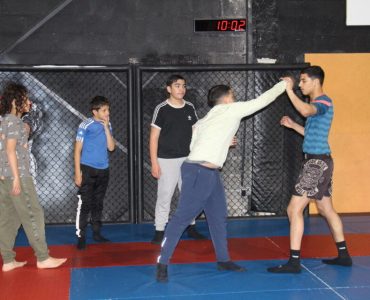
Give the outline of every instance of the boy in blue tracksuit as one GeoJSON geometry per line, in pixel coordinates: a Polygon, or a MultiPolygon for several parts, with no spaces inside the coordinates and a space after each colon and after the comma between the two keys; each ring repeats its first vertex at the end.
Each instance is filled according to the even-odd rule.
{"type": "Polygon", "coordinates": [[[90,103],[93,116],[81,123],[78,129],[76,138],[74,155],[75,167],[75,184],[79,187],[78,200],[78,204],[76,220],[76,233],[78,238],[77,249],[81,250],[86,248],[86,230],[89,220],[89,216],[91,213],[91,221],[93,232],[93,239],[98,242],[107,242],[109,241],[100,234],[103,206],[103,200],[108,186],[109,178],[109,166],[108,151],[113,151],[115,147],[111,126],[109,121],[110,107],[109,100],[102,96],[95,96],[90,103]]]}

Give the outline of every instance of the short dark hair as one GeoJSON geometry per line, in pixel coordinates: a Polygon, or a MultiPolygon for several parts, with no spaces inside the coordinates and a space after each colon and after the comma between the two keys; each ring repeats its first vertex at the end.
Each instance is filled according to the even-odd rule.
{"type": "Polygon", "coordinates": [[[231,87],[227,85],[216,85],[211,88],[208,93],[207,102],[209,106],[210,107],[214,107],[220,99],[221,98],[229,94],[231,90],[231,87]]]}
{"type": "Polygon", "coordinates": [[[166,82],[166,86],[170,86],[174,83],[179,80],[184,80],[186,84],[186,79],[182,76],[178,74],[174,74],[169,77],[168,78],[166,82]]]}
{"type": "Polygon", "coordinates": [[[325,77],[325,74],[323,70],[320,66],[311,66],[306,68],[301,71],[301,74],[307,74],[308,77],[315,79],[319,79],[320,84],[323,85],[325,77]]]}
{"type": "Polygon", "coordinates": [[[2,94],[0,108],[0,115],[5,116],[3,115],[11,113],[13,99],[14,100],[15,100],[16,111],[20,113],[24,104],[27,99],[28,91],[26,87],[24,85],[15,83],[16,82],[9,82],[5,87],[2,94]]]}
{"type": "Polygon", "coordinates": [[[102,106],[110,106],[110,102],[109,101],[106,97],[97,95],[93,98],[90,103],[90,109],[91,111],[95,110],[99,110],[102,106]]]}

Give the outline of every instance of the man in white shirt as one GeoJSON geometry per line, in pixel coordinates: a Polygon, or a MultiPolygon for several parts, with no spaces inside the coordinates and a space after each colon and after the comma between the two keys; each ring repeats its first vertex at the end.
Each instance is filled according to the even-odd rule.
{"type": "Polygon", "coordinates": [[[181,167],[182,177],[182,190],[176,212],[167,226],[162,244],[161,253],[158,259],[156,279],[160,282],[168,282],[167,267],[168,263],[183,232],[192,219],[204,211],[206,216],[218,263],[218,269],[241,272],[246,270],[231,261],[228,253],[226,225],[227,219],[227,210],[226,199],[223,184],[221,180],[219,170],[225,162],[230,144],[239,127],[241,119],[267,106],[286,90],[286,78],[256,99],[250,101],[234,103],[234,97],[231,87],[224,85],[218,85],[211,88],[208,94],[208,105],[212,108],[207,115],[195,124],[188,158],[181,167]]]}

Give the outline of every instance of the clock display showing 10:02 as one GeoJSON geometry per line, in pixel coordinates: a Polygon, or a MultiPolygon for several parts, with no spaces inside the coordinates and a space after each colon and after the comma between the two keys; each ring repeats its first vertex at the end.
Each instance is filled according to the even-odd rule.
{"type": "Polygon", "coordinates": [[[195,20],[194,23],[194,28],[195,32],[208,31],[214,31],[225,32],[229,31],[234,32],[245,32],[246,30],[246,19],[221,19],[219,20],[195,20]]]}

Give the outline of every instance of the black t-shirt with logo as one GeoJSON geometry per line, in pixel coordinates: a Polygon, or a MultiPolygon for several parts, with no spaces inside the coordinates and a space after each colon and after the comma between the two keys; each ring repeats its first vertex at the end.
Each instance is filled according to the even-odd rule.
{"type": "Polygon", "coordinates": [[[174,107],[166,100],[155,107],[151,126],[161,129],[158,144],[158,158],[179,158],[188,156],[190,151],[190,145],[192,134],[192,127],[198,120],[195,109],[192,103],[185,101],[183,107],[174,107]]]}

